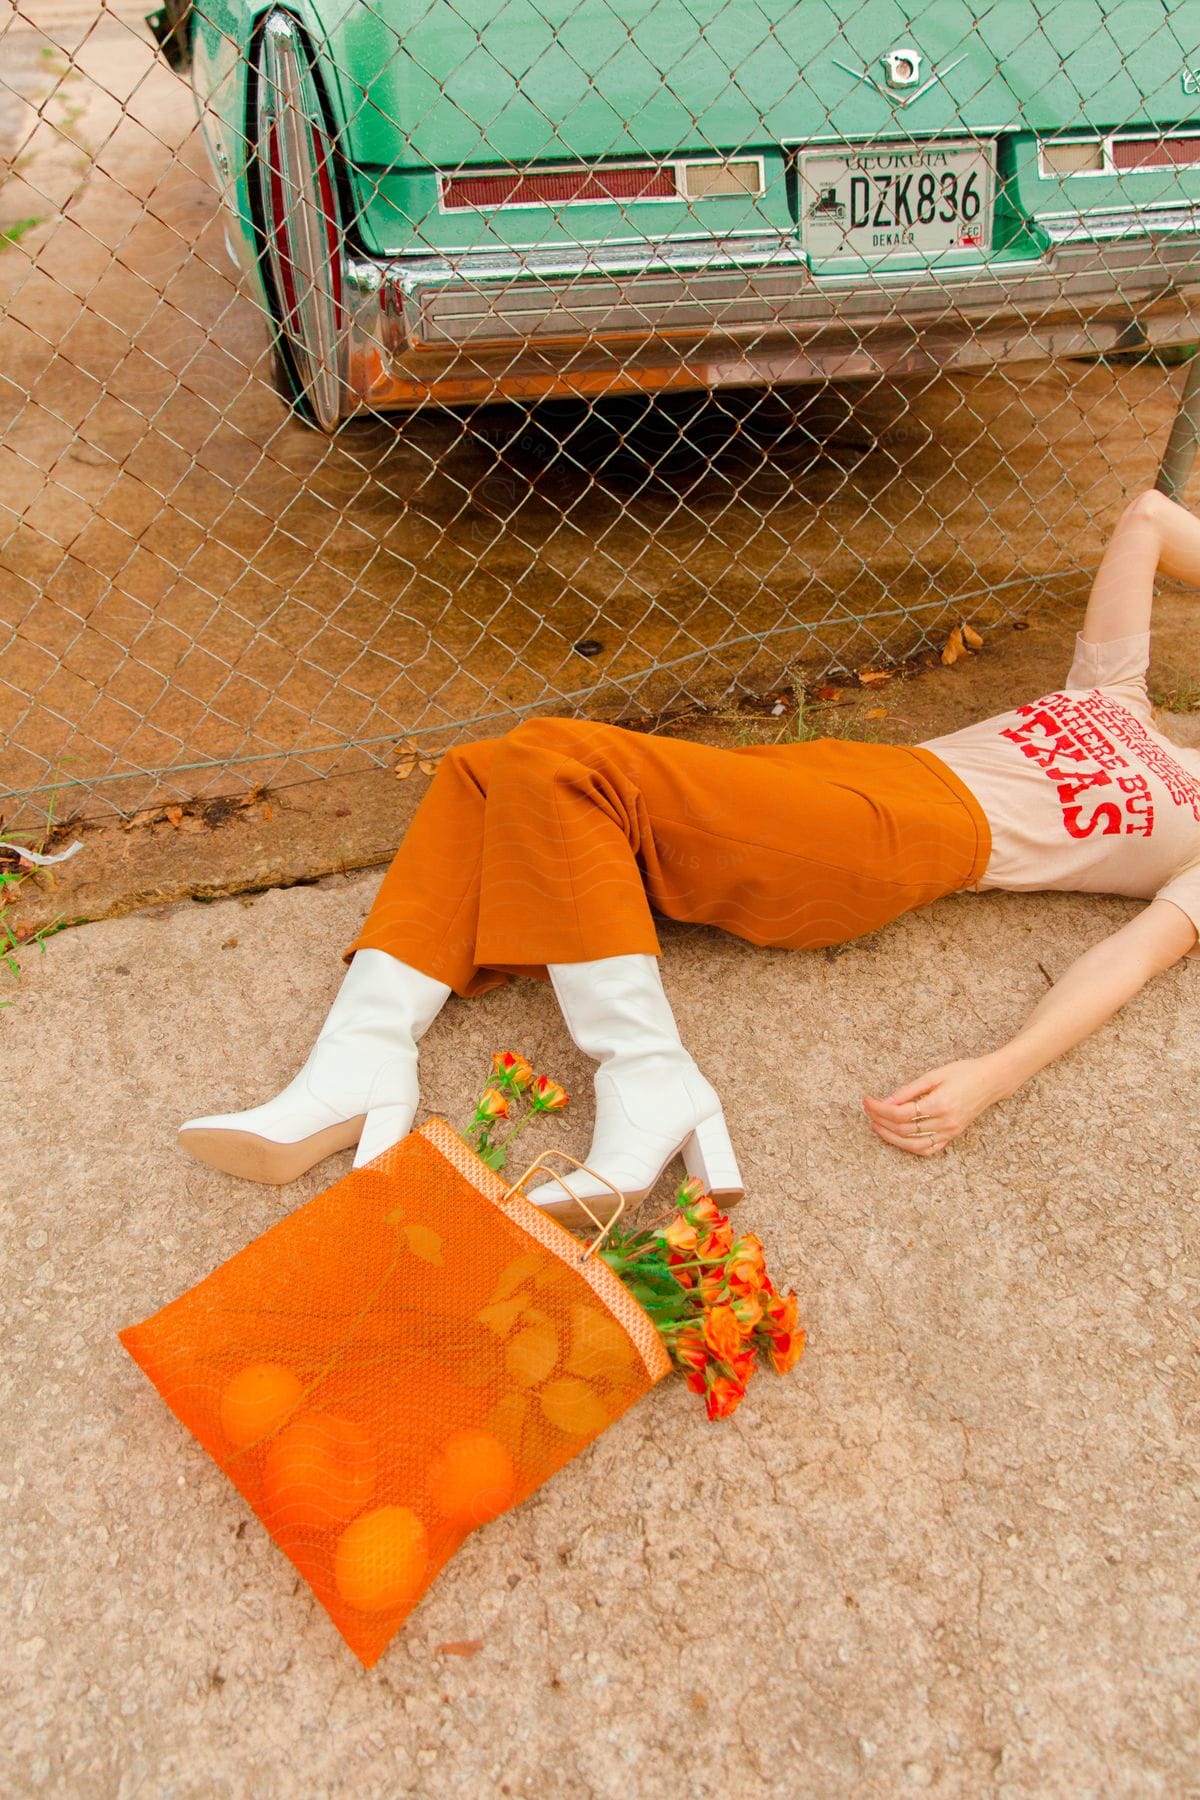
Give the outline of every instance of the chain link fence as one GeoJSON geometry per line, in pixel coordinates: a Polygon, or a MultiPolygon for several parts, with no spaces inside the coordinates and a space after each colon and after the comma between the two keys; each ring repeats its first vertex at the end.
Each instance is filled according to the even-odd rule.
{"type": "MultiPolygon", "coordinates": [[[[639,721],[683,707],[718,709],[936,645],[955,618],[998,619],[1080,586],[1123,499],[1156,477],[1200,328],[1200,0],[933,1],[907,12],[881,0],[374,0],[170,1],[147,23],[127,0],[6,0],[0,43],[0,407],[0,710],[5,824],[116,811],[372,767],[409,737],[432,750],[544,709],[639,721]]],[[[1176,484],[1189,467],[1196,380],[1171,453],[1176,484]]]]}

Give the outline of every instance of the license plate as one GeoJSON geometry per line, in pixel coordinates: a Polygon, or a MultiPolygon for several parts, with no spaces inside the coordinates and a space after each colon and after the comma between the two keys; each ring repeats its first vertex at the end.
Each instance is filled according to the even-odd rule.
{"type": "Polygon", "coordinates": [[[990,246],[994,186],[992,146],[972,140],[940,140],[923,143],[844,145],[836,149],[816,147],[798,152],[800,231],[813,264],[845,259],[876,261],[905,257],[944,258],[950,253],[985,254],[990,246]]]}

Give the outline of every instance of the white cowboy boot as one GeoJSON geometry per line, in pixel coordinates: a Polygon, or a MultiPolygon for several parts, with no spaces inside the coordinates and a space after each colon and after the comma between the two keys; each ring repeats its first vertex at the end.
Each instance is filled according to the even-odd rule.
{"type": "Polygon", "coordinates": [[[191,1156],[226,1172],[277,1186],[294,1180],[321,1159],[358,1143],[354,1166],[359,1167],[408,1134],[418,1101],[417,1044],[452,990],[379,949],[356,951],[314,1047],[300,1072],[272,1101],[245,1111],[190,1120],[179,1129],[179,1143],[191,1156]]]}
{"type": "MultiPolygon", "coordinates": [[[[718,1096],[681,1043],[676,1023],[662,985],[656,956],[631,954],[585,962],[549,966],[549,975],[575,1045],[601,1062],[595,1077],[596,1115],[592,1145],[584,1161],[634,1202],[648,1194],[672,1156],[681,1151],[688,1175],[697,1177],[714,1196],[739,1197],[743,1187],[718,1096]]],[[[566,1225],[583,1228],[591,1221],[554,1180],[538,1186],[527,1197],[566,1225]]],[[[571,1194],[585,1200],[603,1223],[617,1208],[612,1191],[579,1172],[562,1177],[571,1194]]]]}

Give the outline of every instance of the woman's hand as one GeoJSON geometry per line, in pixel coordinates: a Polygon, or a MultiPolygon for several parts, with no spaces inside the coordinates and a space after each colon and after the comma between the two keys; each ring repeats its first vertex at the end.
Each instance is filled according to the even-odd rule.
{"type": "Polygon", "coordinates": [[[929,1155],[944,1149],[992,1104],[1015,1093],[1024,1081],[1095,1031],[1151,978],[1184,957],[1197,943],[1197,925],[1179,903],[1156,897],[1130,921],[1076,959],[1039,1002],[1024,1025],[1009,1042],[986,1056],[955,1061],[933,1070],[882,1099],[864,1098],[863,1105],[873,1129],[885,1142],[916,1155],[929,1155]]]}
{"type": "Polygon", "coordinates": [[[958,1060],[930,1071],[884,1098],[865,1097],[862,1104],[874,1131],[887,1143],[915,1155],[928,1156],[940,1152],[1006,1092],[991,1057],[958,1060]]]}

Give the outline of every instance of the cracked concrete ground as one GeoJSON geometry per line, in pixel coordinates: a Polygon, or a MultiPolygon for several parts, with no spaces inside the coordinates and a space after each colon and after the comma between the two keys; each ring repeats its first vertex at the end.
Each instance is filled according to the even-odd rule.
{"type": "MultiPolygon", "coordinates": [[[[337,954],[370,902],[378,873],[199,906],[188,902],[63,933],[27,965],[4,1020],[4,1398],[7,1630],[0,1780],[6,1793],[87,1796],[493,1795],[710,1796],[1178,1796],[1197,1792],[1195,1377],[1196,968],[1169,971],[1094,1039],[984,1119],[947,1157],[927,1164],[886,1150],[864,1126],[858,1096],[997,1041],[1082,947],[1129,915],[1128,903],[1071,896],[956,896],[836,955],[765,952],[702,929],[664,928],[665,976],[688,1041],[722,1088],[749,1185],[739,1216],[800,1291],[811,1351],[792,1378],[762,1377],[732,1422],[712,1427],[678,1381],[656,1390],[522,1508],[469,1539],[374,1672],[362,1672],[275,1546],[118,1346],[116,1328],[155,1310],[344,1170],[342,1156],[283,1192],[244,1184],[184,1160],[172,1136],[184,1116],[261,1099],[300,1061],[341,974],[337,954]],[[472,1638],[483,1647],[468,1659],[442,1648],[472,1638]]],[[[490,1049],[511,1044],[538,1059],[581,1097],[557,1141],[581,1154],[590,1117],[587,1075],[542,985],[523,983],[471,1002],[453,1001],[425,1042],[424,1102],[461,1123],[490,1049]]]]}

